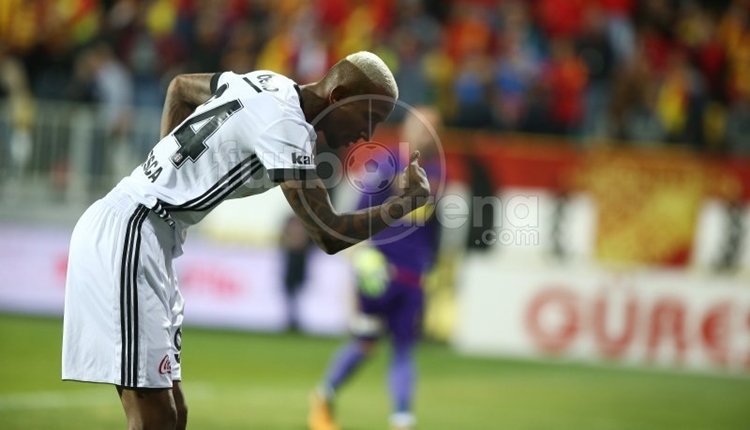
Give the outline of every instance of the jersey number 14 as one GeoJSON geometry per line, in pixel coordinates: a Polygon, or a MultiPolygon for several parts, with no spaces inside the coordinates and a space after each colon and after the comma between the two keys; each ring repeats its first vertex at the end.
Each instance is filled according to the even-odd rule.
{"type": "MultiPolygon", "coordinates": [[[[239,100],[230,101],[189,118],[174,131],[173,135],[179,147],[170,158],[173,165],[178,169],[183,166],[187,159],[196,162],[208,149],[206,142],[228,118],[243,107],[239,100]],[[195,131],[193,126],[201,123],[204,124],[195,131]]],[[[155,182],[163,170],[151,150],[147,159],[142,165],[144,173],[151,182],[155,182]]],[[[221,96],[229,85],[225,84],[218,88],[214,95],[206,103],[221,96]]]]}
{"type": "Polygon", "coordinates": [[[188,158],[193,162],[197,161],[208,149],[206,142],[229,117],[243,107],[239,100],[233,100],[213,108],[190,118],[175,130],[173,134],[180,148],[170,157],[173,164],[178,170],[188,158]],[[200,127],[197,132],[193,129],[193,125],[201,123],[208,121],[200,127]]]}

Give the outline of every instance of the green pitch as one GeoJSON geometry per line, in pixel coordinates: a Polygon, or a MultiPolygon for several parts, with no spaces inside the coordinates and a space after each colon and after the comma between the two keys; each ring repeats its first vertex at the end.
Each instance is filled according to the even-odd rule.
{"type": "MultiPolygon", "coordinates": [[[[750,380],[706,377],[498,360],[482,360],[459,357],[444,346],[424,345],[419,352],[420,380],[417,409],[421,430],[571,429],[575,430],[642,429],[750,429],[750,380]]],[[[190,409],[189,429],[304,430],[308,391],[316,384],[338,341],[289,335],[278,336],[186,329],[183,336],[183,378],[190,409]]],[[[0,429],[122,429],[125,423],[114,387],[59,381],[61,330],[60,320],[0,316],[0,429]]],[[[369,364],[343,392],[338,408],[344,430],[366,430],[387,429],[388,404],[385,380],[387,348],[383,348],[375,361],[369,364]]]]}

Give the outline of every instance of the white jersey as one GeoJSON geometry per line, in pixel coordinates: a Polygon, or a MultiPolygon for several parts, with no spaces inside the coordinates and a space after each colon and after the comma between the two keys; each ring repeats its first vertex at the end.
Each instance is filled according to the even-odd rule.
{"type": "Polygon", "coordinates": [[[213,96],[155,146],[145,162],[116,186],[129,194],[137,201],[152,209],[169,222],[184,227],[196,224],[223,200],[264,193],[286,179],[307,180],[315,177],[314,148],[316,135],[312,126],[306,122],[301,106],[301,96],[298,86],[287,77],[270,71],[257,71],[242,75],[230,72],[218,73],[210,80],[213,96]]]}

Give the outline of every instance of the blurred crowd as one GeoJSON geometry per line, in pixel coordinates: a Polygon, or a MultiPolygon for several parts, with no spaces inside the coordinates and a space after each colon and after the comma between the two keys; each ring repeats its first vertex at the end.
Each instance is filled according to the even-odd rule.
{"type": "MultiPolygon", "coordinates": [[[[370,50],[380,55],[393,70],[401,90],[402,101],[411,105],[434,104],[453,127],[565,135],[584,143],[608,140],[631,145],[685,144],[701,150],[750,155],[750,0],[731,0],[347,0],[1,0],[0,11],[0,91],[6,96],[26,91],[32,98],[97,102],[103,106],[103,119],[114,132],[131,127],[127,107],[160,107],[169,80],[177,73],[272,69],[303,83],[318,80],[335,61],[356,50],[370,50]]],[[[18,117],[23,118],[24,104],[19,102],[18,117]]]]}

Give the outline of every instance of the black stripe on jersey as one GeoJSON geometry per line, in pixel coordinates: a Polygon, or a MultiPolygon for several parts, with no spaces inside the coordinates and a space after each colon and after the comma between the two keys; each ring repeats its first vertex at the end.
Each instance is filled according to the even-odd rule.
{"type": "Polygon", "coordinates": [[[254,174],[262,168],[262,164],[260,162],[248,165],[244,168],[227,183],[226,186],[221,188],[219,193],[195,209],[193,210],[201,211],[205,211],[209,210],[223,201],[227,197],[230,195],[247,181],[252,178],[254,174]]]}
{"type": "Polygon", "coordinates": [[[215,93],[217,89],[220,76],[221,76],[222,72],[218,72],[213,74],[210,81],[210,90],[211,94],[215,93]]]}
{"type": "Polygon", "coordinates": [[[305,181],[314,180],[318,178],[315,168],[299,169],[279,168],[281,169],[269,169],[268,174],[271,180],[276,183],[285,182],[283,181],[290,180],[305,181]]]}
{"type": "MultiPolygon", "coordinates": [[[[140,245],[140,227],[148,211],[145,206],[139,205],[129,219],[126,231],[121,263],[120,286],[120,314],[121,336],[121,386],[132,387],[132,375],[131,368],[128,364],[132,362],[133,327],[132,328],[131,304],[133,293],[135,278],[131,277],[131,273],[137,273],[137,251],[133,244],[136,234],[138,234],[138,249],[140,245]],[[132,266],[136,268],[131,271],[132,266]]],[[[137,327],[134,335],[137,339],[137,327]]],[[[136,325],[137,323],[137,310],[136,312],[136,325]]],[[[135,364],[137,368],[137,359],[135,364]]]]}
{"type": "Polygon", "coordinates": [[[301,108],[303,111],[304,113],[304,106],[303,97],[299,86],[295,83],[293,86],[298,96],[299,100],[299,104],[301,108]]]}
{"type": "Polygon", "coordinates": [[[262,90],[250,81],[247,77],[243,77],[243,80],[247,83],[254,89],[259,93],[263,92],[262,91],[262,90]]]}
{"type": "MultiPolygon", "coordinates": [[[[161,202],[164,209],[169,211],[180,210],[188,210],[198,204],[203,200],[210,197],[210,195],[216,192],[218,188],[222,187],[225,182],[233,175],[243,167],[243,164],[247,159],[231,169],[223,176],[210,188],[204,193],[197,197],[178,205],[173,205],[165,202],[161,202]]],[[[254,154],[249,157],[251,164],[256,161],[257,158],[254,154]]]]}
{"type": "Polygon", "coordinates": [[[248,176],[240,184],[250,178],[262,165],[257,155],[252,154],[227,172],[227,174],[223,176],[210,188],[204,193],[197,197],[179,205],[171,205],[167,203],[162,204],[165,209],[171,212],[188,211],[196,211],[205,210],[204,207],[218,196],[227,195],[224,191],[230,187],[232,192],[240,186],[234,186],[236,181],[244,176],[248,176]],[[247,170],[251,170],[250,175],[243,175],[247,170]]]}

